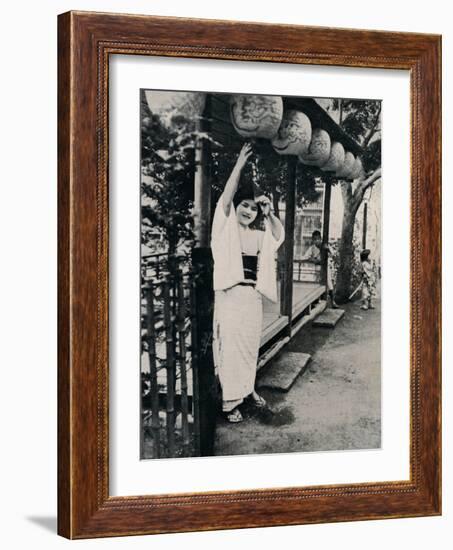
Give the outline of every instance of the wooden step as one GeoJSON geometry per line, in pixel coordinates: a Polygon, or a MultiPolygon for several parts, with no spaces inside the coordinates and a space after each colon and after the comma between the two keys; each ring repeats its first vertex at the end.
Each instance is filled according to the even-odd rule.
{"type": "Polygon", "coordinates": [[[344,315],[344,310],[340,309],[336,309],[326,308],[313,322],[313,326],[317,327],[334,328],[336,325],[344,315]]]}
{"type": "Polygon", "coordinates": [[[258,388],[269,388],[282,391],[288,391],[295,381],[298,376],[302,374],[311,358],[309,354],[294,352],[287,352],[283,351],[275,360],[273,360],[261,371],[256,383],[258,388]]]}

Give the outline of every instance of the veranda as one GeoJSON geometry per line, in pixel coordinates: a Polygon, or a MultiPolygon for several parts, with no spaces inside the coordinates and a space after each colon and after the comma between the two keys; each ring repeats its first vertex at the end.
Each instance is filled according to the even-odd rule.
{"type": "MultiPolygon", "coordinates": [[[[153,271],[159,264],[158,258],[142,258],[142,270],[145,282],[156,290],[157,299],[152,297],[153,292],[147,292],[143,307],[143,330],[147,333],[148,348],[142,355],[142,375],[149,383],[149,391],[142,400],[142,433],[147,429],[152,436],[152,449],[146,450],[146,440],[142,437],[142,457],[212,455],[218,392],[212,352],[212,325],[213,301],[212,278],[212,257],[209,245],[212,212],[214,208],[211,175],[212,153],[210,140],[199,139],[194,156],[194,216],[196,243],[191,255],[190,270],[178,265],[178,277],[160,279],[153,271]]],[[[320,269],[315,273],[313,267],[300,260],[310,234],[303,234],[304,211],[297,207],[296,167],[297,157],[287,156],[284,200],[279,209],[279,214],[285,229],[285,240],[277,260],[277,274],[279,282],[279,300],[276,304],[264,299],[263,304],[264,320],[258,369],[275,356],[306,323],[320,313],[326,306],[327,253],[323,251],[320,269]]],[[[207,94],[205,109],[198,128],[200,132],[209,134],[213,140],[232,150],[239,150],[243,142],[231,123],[228,96],[221,94],[207,94]]],[[[301,110],[308,115],[314,127],[325,129],[333,139],[355,154],[359,154],[361,149],[333,120],[313,98],[284,97],[285,109],[301,110]]],[[[320,194],[317,228],[321,231],[324,243],[328,241],[330,212],[331,176],[319,170],[318,186],[320,194]]],[[[254,150],[258,156],[278,156],[267,140],[254,140],[254,150]]]]}

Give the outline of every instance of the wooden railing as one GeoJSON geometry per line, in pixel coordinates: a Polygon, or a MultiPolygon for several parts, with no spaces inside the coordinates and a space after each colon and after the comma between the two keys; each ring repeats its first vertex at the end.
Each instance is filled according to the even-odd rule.
{"type": "MultiPolygon", "coordinates": [[[[293,259],[293,282],[307,282],[320,283],[321,268],[319,264],[300,259],[293,259]]],[[[277,276],[278,280],[284,280],[284,275],[285,267],[283,262],[279,261],[277,263],[277,276]]]]}
{"type": "Polygon", "coordinates": [[[200,438],[198,413],[197,354],[194,335],[196,331],[195,298],[194,286],[187,259],[169,258],[161,253],[141,259],[142,261],[142,292],[142,441],[141,456],[147,458],[190,456],[198,456],[200,438]],[[168,261],[174,262],[170,271],[168,261]],[[143,368],[147,361],[149,369],[143,368]]]}

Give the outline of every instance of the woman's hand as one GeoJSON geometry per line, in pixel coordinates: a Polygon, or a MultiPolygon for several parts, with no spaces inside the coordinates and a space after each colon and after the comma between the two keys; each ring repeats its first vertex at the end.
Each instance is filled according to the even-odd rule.
{"type": "Polygon", "coordinates": [[[271,202],[269,198],[265,195],[261,195],[255,199],[260,208],[263,215],[271,230],[273,236],[276,241],[279,241],[283,231],[283,227],[280,221],[271,211],[271,202]]]}
{"type": "Polygon", "coordinates": [[[251,144],[247,141],[242,147],[237,159],[236,164],[241,170],[245,165],[249,157],[252,155],[253,151],[251,144]]]}
{"type": "Polygon", "coordinates": [[[266,219],[270,214],[271,206],[271,202],[269,198],[264,195],[262,195],[256,199],[257,204],[260,206],[262,214],[266,219]]]}
{"type": "Polygon", "coordinates": [[[253,151],[250,143],[245,143],[242,147],[237,159],[236,163],[226,183],[223,195],[223,206],[225,215],[228,216],[230,212],[232,202],[238,186],[241,173],[243,168],[253,151]]]}

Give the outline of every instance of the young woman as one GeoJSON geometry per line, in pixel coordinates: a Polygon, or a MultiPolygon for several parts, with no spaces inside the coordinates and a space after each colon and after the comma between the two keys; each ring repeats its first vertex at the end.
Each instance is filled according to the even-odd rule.
{"type": "Polygon", "coordinates": [[[270,212],[270,200],[263,195],[254,197],[252,185],[242,186],[242,191],[238,189],[241,173],[252,152],[251,144],[245,144],[240,151],[238,158],[216,207],[213,221],[211,246],[214,259],[214,285],[215,297],[214,320],[214,357],[222,391],[222,408],[229,422],[240,422],[243,418],[238,407],[248,395],[260,408],[266,405],[265,401],[254,389],[258,356],[262,327],[262,296],[277,302],[277,290],[275,253],[284,239],[284,232],[281,222],[270,212]]]}

